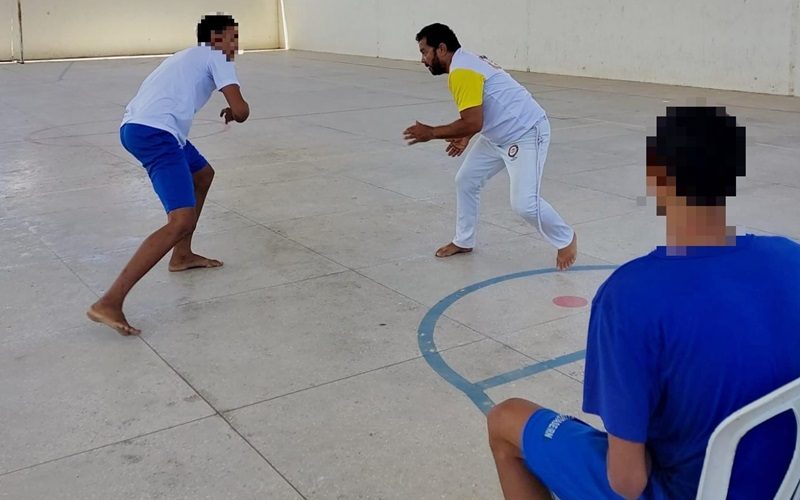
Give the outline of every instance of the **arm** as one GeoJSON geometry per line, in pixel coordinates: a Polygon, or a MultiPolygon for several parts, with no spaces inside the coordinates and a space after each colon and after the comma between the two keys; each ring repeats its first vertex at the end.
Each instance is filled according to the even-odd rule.
{"type": "Polygon", "coordinates": [[[480,132],[483,127],[483,105],[466,109],[461,112],[459,119],[447,125],[438,126],[432,128],[433,136],[434,139],[458,139],[466,137],[471,137],[480,132]]]}
{"type": "Polygon", "coordinates": [[[609,434],[608,438],[609,444],[607,458],[607,473],[610,486],[618,494],[626,499],[635,500],[641,496],[647,486],[650,469],[649,457],[644,444],[621,439],[609,434]]]}
{"type": "Polygon", "coordinates": [[[240,86],[235,84],[224,86],[221,90],[227,102],[229,107],[225,109],[221,112],[220,116],[225,116],[225,122],[228,123],[234,120],[240,123],[244,122],[249,117],[250,111],[248,103],[244,99],[241,93],[240,86]]]}
{"type": "Polygon", "coordinates": [[[462,110],[459,119],[447,125],[439,126],[435,127],[423,124],[419,122],[405,130],[404,135],[409,145],[421,142],[427,142],[434,139],[459,139],[467,137],[471,137],[479,132],[483,126],[483,107],[480,105],[462,110]]]}
{"type": "Polygon", "coordinates": [[[664,387],[657,373],[661,362],[661,343],[656,320],[646,313],[646,300],[639,291],[639,284],[632,280],[632,274],[621,271],[614,274],[602,285],[593,302],[589,323],[584,382],[584,412],[600,415],[608,434],[607,475],[610,487],[617,493],[627,499],[639,498],[648,485],[650,470],[650,460],[645,445],[651,432],[651,417],[662,398],[664,387]]]}
{"type": "Polygon", "coordinates": [[[421,142],[427,142],[433,139],[461,139],[465,137],[470,137],[481,131],[483,127],[483,106],[484,76],[472,70],[460,68],[453,71],[448,78],[448,86],[454,98],[460,113],[459,119],[447,125],[434,127],[418,122],[405,130],[404,137],[409,145],[421,142]]]}

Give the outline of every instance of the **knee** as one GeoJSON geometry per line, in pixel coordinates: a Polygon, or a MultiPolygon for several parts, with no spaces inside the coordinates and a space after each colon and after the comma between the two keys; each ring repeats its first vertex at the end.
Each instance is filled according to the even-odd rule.
{"type": "Polygon", "coordinates": [[[515,409],[521,405],[519,404],[526,402],[525,400],[518,398],[511,398],[500,403],[493,407],[489,412],[487,416],[487,424],[490,435],[496,433],[501,430],[515,412],[515,409]]]}
{"type": "Polygon", "coordinates": [[[536,219],[538,216],[538,201],[535,197],[531,199],[517,200],[512,200],[511,205],[513,212],[524,219],[536,219]]]}
{"type": "Polygon", "coordinates": [[[191,210],[181,211],[181,213],[173,213],[167,225],[171,230],[175,238],[179,240],[193,233],[196,227],[196,218],[194,214],[194,209],[191,210]]]}
{"type": "Polygon", "coordinates": [[[501,403],[492,408],[487,416],[487,424],[490,447],[494,453],[502,453],[511,449],[516,449],[525,423],[531,414],[538,409],[538,405],[526,400],[518,398],[512,398],[501,403]]]}
{"type": "Polygon", "coordinates": [[[458,190],[463,191],[472,191],[480,189],[481,183],[476,180],[473,176],[461,169],[456,175],[455,179],[455,183],[458,190]]]}
{"type": "Polygon", "coordinates": [[[457,187],[461,188],[466,182],[467,177],[464,173],[463,170],[459,170],[456,174],[455,179],[455,183],[457,187]]]}
{"type": "Polygon", "coordinates": [[[505,401],[491,408],[487,415],[487,430],[490,443],[494,450],[495,443],[498,439],[504,418],[504,414],[505,410],[504,407],[508,401],[505,401]]]}
{"type": "Polygon", "coordinates": [[[215,170],[209,165],[206,166],[194,175],[194,181],[196,186],[204,188],[209,188],[214,178],[215,174],[215,170]]]}

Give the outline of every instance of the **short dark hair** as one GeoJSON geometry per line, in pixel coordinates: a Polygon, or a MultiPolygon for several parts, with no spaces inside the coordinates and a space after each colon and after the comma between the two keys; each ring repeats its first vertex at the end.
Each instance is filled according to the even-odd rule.
{"type": "Polygon", "coordinates": [[[736,117],[727,114],[724,107],[668,107],[666,115],[657,117],[657,134],[647,138],[647,165],[666,167],[667,176],[675,179],[676,195],[686,198],[690,206],[724,206],[726,197],[736,195],[736,176],[745,176],[745,128],[736,124],[736,117]]]}
{"type": "Polygon", "coordinates": [[[207,43],[211,42],[211,34],[214,32],[221,32],[230,27],[236,27],[238,24],[231,15],[218,14],[216,15],[209,15],[203,16],[197,26],[197,37],[198,43],[207,43]]]}
{"type": "Polygon", "coordinates": [[[434,23],[423,28],[416,36],[416,41],[419,42],[424,38],[429,46],[436,48],[442,43],[445,44],[449,52],[456,52],[461,46],[454,32],[446,25],[439,23],[434,23]]]}

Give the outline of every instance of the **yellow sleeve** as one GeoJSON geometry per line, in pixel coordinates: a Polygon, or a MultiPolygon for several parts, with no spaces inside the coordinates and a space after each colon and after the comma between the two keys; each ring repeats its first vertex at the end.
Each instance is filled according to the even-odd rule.
{"type": "Polygon", "coordinates": [[[483,101],[484,78],[481,74],[469,69],[459,68],[450,73],[448,82],[449,88],[455,100],[459,112],[469,108],[482,105],[483,101]]]}

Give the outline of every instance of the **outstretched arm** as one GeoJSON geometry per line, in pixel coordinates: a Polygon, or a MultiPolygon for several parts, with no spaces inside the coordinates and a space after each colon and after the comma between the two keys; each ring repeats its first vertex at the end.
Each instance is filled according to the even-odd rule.
{"type": "Polygon", "coordinates": [[[472,136],[479,132],[483,127],[483,110],[482,105],[465,109],[461,111],[459,119],[449,124],[435,127],[418,122],[404,131],[404,137],[409,145],[415,144],[421,142],[427,142],[434,139],[458,139],[472,136]]]}
{"type": "Polygon", "coordinates": [[[460,118],[450,124],[436,127],[433,127],[433,134],[435,139],[457,139],[465,137],[470,137],[480,132],[483,127],[483,106],[476,106],[463,110],[460,114],[460,118]]]}

